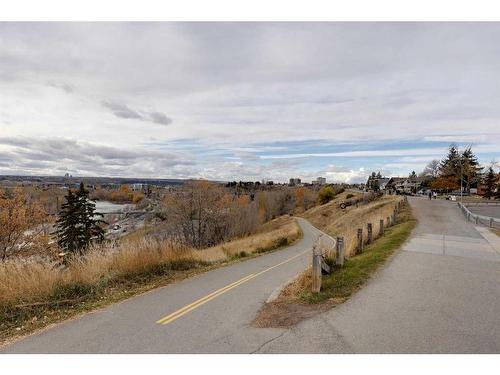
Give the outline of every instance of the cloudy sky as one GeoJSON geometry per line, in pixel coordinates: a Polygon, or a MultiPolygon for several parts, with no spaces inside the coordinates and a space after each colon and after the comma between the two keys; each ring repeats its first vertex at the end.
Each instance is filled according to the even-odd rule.
{"type": "Polygon", "coordinates": [[[168,178],[198,177],[221,180],[286,180],[290,177],[313,178],[324,175],[330,181],[361,182],[373,169],[388,175],[405,175],[413,170],[420,171],[429,160],[443,157],[449,144],[471,145],[484,165],[500,158],[500,23],[494,23],[159,23],[0,23],[0,174],[115,176],[168,178]]]}

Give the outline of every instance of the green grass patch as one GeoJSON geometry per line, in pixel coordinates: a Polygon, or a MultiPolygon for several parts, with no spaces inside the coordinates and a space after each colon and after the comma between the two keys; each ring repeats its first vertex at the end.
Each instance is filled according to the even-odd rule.
{"type": "Polygon", "coordinates": [[[329,299],[345,300],[361,287],[367,281],[377,268],[381,265],[406,241],[416,224],[416,220],[413,217],[409,208],[404,208],[399,215],[396,225],[386,229],[384,235],[376,240],[371,244],[365,247],[365,251],[361,254],[346,260],[342,268],[335,267],[333,272],[329,275],[323,276],[322,281],[322,287],[320,293],[313,293],[309,291],[302,291],[299,296],[300,300],[307,303],[319,303],[329,299]]]}

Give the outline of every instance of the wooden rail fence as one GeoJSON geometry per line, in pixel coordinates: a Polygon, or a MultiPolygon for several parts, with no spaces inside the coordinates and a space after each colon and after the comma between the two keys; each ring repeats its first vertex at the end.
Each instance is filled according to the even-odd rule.
{"type": "MultiPolygon", "coordinates": [[[[321,289],[323,274],[331,274],[336,268],[340,268],[344,266],[345,258],[345,246],[344,237],[338,236],[335,239],[325,234],[320,234],[315,242],[313,246],[312,269],[312,293],[319,293],[321,289]],[[332,241],[335,245],[325,251],[323,240],[325,236],[332,241]],[[335,253],[335,267],[328,265],[327,256],[335,253]],[[335,251],[331,251],[334,246],[335,251]]],[[[397,214],[404,205],[408,203],[406,196],[403,200],[398,201],[391,216],[379,219],[379,236],[383,236],[385,228],[395,224],[397,218],[397,214]]],[[[367,223],[367,237],[365,242],[363,235],[363,228],[357,228],[357,239],[355,255],[362,254],[364,250],[365,243],[369,244],[373,242],[373,223],[367,223]]]]}

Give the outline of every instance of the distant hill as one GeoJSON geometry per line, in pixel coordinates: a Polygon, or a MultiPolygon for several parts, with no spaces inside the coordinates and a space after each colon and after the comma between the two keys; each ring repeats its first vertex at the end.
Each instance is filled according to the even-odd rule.
{"type": "Polygon", "coordinates": [[[50,176],[32,176],[10,175],[0,175],[0,182],[24,182],[48,184],[74,184],[82,181],[87,184],[148,184],[158,186],[181,185],[190,180],[178,179],[161,179],[139,178],[130,178],[126,177],[122,178],[116,177],[88,177],[84,176],[78,177],[50,176]]]}

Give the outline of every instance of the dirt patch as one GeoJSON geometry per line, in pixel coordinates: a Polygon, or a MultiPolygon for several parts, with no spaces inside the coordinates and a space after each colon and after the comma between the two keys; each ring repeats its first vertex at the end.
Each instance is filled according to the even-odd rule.
{"type": "Polygon", "coordinates": [[[315,305],[295,302],[291,303],[286,301],[278,301],[274,302],[266,303],[259,312],[256,318],[252,323],[252,327],[263,328],[288,328],[293,326],[305,319],[310,318],[331,308],[331,307],[335,305],[328,301],[315,305]]]}

